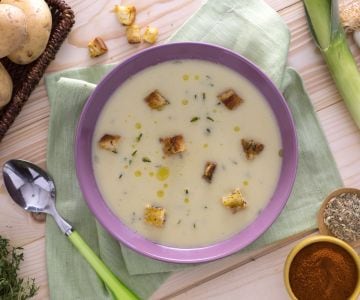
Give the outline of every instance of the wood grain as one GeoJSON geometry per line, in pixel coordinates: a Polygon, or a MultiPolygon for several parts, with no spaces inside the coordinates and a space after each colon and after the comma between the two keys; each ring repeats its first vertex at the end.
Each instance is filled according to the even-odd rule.
{"type": "MultiPolygon", "coordinates": [[[[301,75],[326,136],[345,185],[360,188],[360,135],[337,91],[319,52],[315,47],[307,27],[301,0],[264,0],[279,13],[291,31],[291,41],[288,61],[301,75]]],[[[245,299],[287,299],[286,293],[282,282],[282,269],[284,260],[292,245],[284,246],[300,236],[297,236],[248,255],[227,257],[223,260],[173,274],[154,295],[152,299],[174,298],[179,299],[234,299],[240,296],[245,299]]],[[[117,21],[111,11],[114,5],[124,1],[67,0],[76,13],[76,22],[74,29],[47,71],[49,73],[69,68],[108,63],[118,63],[135,53],[150,46],[145,44],[129,45],[124,35],[125,29],[117,21]],[[104,38],[110,50],[107,54],[95,59],[89,59],[86,46],[88,41],[96,35],[104,38]]],[[[47,130],[50,109],[44,84],[42,80],[0,145],[0,165],[10,158],[20,158],[30,160],[45,167],[46,163],[47,130]]],[[[49,299],[45,258],[45,250],[44,225],[37,223],[10,200],[3,187],[0,187],[0,234],[10,238],[14,245],[25,247],[25,261],[21,268],[21,275],[35,277],[41,289],[35,299],[49,299]]],[[[131,1],[138,9],[137,22],[140,26],[153,25],[160,29],[159,44],[164,42],[203,4],[201,0],[139,0],[131,1]]],[[[360,65],[360,51],[349,38],[356,60],[360,65]]]]}

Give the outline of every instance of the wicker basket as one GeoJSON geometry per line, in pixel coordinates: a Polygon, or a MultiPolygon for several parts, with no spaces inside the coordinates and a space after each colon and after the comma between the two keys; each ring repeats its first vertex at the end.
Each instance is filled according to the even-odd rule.
{"type": "Polygon", "coordinates": [[[0,59],[0,61],[7,70],[12,78],[14,86],[13,92],[11,100],[0,112],[0,142],[17,116],[42,77],[47,67],[54,58],[61,45],[67,36],[74,23],[74,14],[70,7],[64,2],[60,0],[45,0],[50,8],[52,15],[52,29],[47,47],[42,55],[35,61],[27,65],[16,65],[6,58],[0,59]]]}

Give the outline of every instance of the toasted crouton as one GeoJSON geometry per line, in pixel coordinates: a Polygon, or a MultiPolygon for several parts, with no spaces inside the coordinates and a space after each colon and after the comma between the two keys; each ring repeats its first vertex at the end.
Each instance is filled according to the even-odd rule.
{"type": "Polygon", "coordinates": [[[164,154],[169,155],[170,155],[183,152],[186,150],[184,138],[182,135],[176,135],[172,137],[170,137],[160,138],[160,141],[163,145],[163,150],[164,154]]]}
{"type": "Polygon", "coordinates": [[[141,42],[141,35],[140,28],[138,25],[134,24],[129,26],[126,29],[126,34],[128,42],[128,43],[132,44],[136,44],[141,42]]]}
{"type": "Polygon", "coordinates": [[[135,20],[136,14],[136,10],[135,6],[130,5],[126,5],[122,6],[123,5],[115,5],[113,12],[114,11],[115,12],[118,19],[121,24],[127,26],[132,25],[135,20]]]}
{"type": "Polygon", "coordinates": [[[220,101],[230,110],[233,110],[239,106],[243,101],[235,92],[234,90],[230,89],[221,93],[217,96],[220,101]]]}
{"type": "Polygon", "coordinates": [[[264,147],[264,145],[255,141],[251,139],[247,140],[248,139],[242,139],[241,142],[243,149],[246,155],[246,158],[249,160],[253,160],[257,155],[263,151],[264,147]]]}
{"type": "Polygon", "coordinates": [[[162,96],[160,92],[156,89],[148,95],[145,99],[150,108],[160,110],[166,105],[170,103],[169,102],[164,96],[162,96]]]}
{"type": "Polygon", "coordinates": [[[244,198],[239,189],[237,188],[230,194],[226,196],[222,197],[222,202],[224,206],[229,208],[233,210],[234,213],[238,211],[240,209],[247,207],[247,203],[244,198]]]}
{"type": "Polygon", "coordinates": [[[147,205],[144,212],[144,220],[149,224],[158,227],[163,227],[165,223],[166,219],[166,210],[164,209],[165,208],[148,205],[147,205]]]}
{"type": "Polygon", "coordinates": [[[103,149],[110,151],[114,153],[117,153],[117,148],[121,138],[119,135],[114,135],[106,134],[102,136],[98,143],[99,146],[103,149]]]}
{"type": "Polygon", "coordinates": [[[158,29],[155,27],[153,27],[147,26],[143,35],[143,41],[148,43],[153,44],[157,41],[158,33],[158,29]]]}
{"type": "Polygon", "coordinates": [[[214,172],[216,168],[216,163],[214,162],[207,162],[205,166],[204,172],[202,177],[208,182],[211,183],[214,172]]]}
{"type": "Polygon", "coordinates": [[[100,37],[96,37],[88,43],[88,46],[90,57],[96,57],[102,55],[108,51],[108,49],[105,43],[100,37]]]}

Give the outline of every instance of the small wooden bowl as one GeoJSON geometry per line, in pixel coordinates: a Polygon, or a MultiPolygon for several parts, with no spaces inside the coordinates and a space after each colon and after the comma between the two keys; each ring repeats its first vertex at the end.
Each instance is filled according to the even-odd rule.
{"type": "MultiPolygon", "coordinates": [[[[317,217],[318,227],[320,234],[325,235],[337,237],[333,235],[324,222],[324,218],[323,217],[325,208],[328,202],[335,197],[341,194],[346,193],[354,193],[359,195],[360,198],[360,190],[355,188],[339,188],[328,195],[323,202],[319,210],[317,217]]],[[[349,244],[354,247],[359,247],[360,245],[360,240],[358,240],[354,242],[346,242],[349,244]]]]}

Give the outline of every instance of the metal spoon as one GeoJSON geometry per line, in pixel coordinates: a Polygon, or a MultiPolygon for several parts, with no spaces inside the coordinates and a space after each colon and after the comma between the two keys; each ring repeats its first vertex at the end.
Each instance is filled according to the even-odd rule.
{"type": "Polygon", "coordinates": [[[21,207],[30,212],[45,213],[52,215],[60,229],[64,233],[92,267],[108,287],[116,299],[138,299],[138,297],[132,292],[121,282],[92,250],[75,230],[60,216],[55,207],[55,198],[56,194],[54,181],[45,171],[32,163],[20,160],[8,160],[3,167],[3,175],[6,188],[13,200],[21,207]]]}

